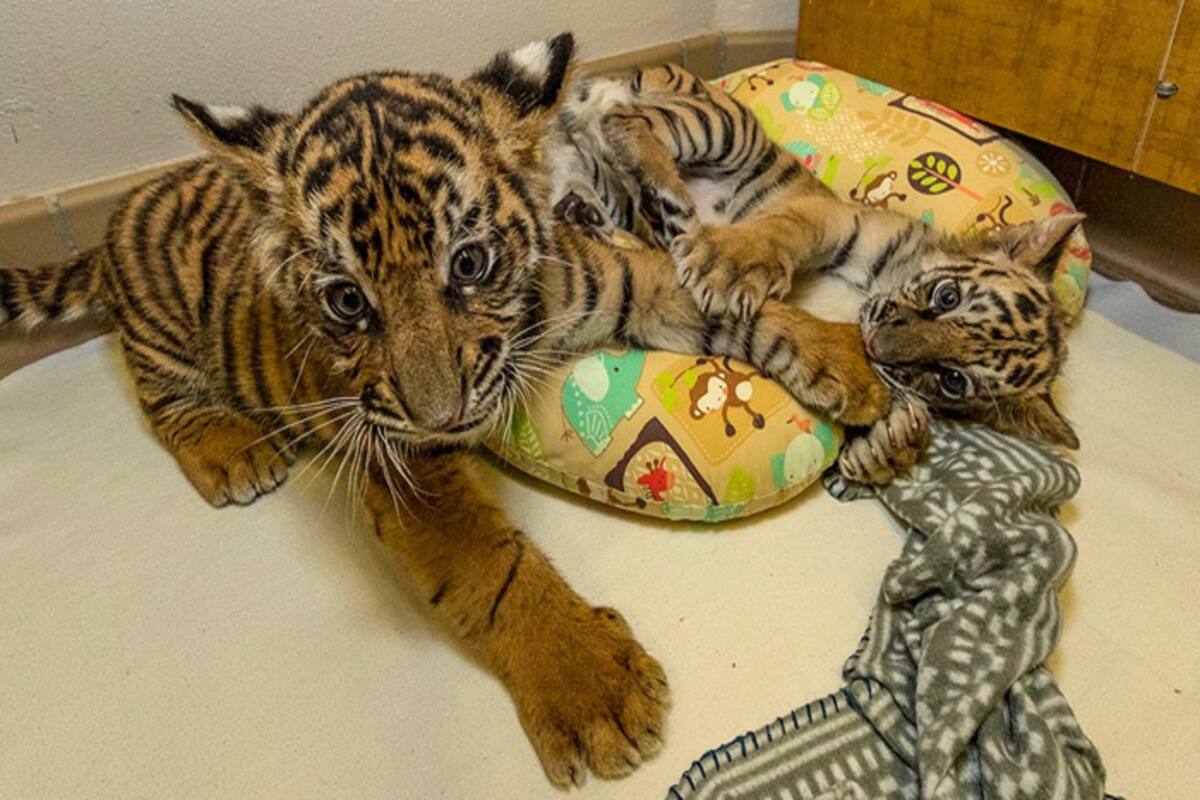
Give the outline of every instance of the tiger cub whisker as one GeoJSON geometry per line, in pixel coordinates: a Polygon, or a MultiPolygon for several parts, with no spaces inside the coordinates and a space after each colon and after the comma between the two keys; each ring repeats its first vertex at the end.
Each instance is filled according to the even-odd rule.
{"type": "MultiPolygon", "coordinates": [[[[319,409],[276,428],[249,442],[244,446],[235,451],[225,463],[226,468],[237,457],[241,455],[251,448],[260,443],[273,438],[280,434],[298,427],[303,427],[306,435],[320,428],[311,426],[311,422],[329,413],[330,409],[319,409]]],[[[345,416],[353,415],[354,411],[345,412],[345,416]]],[[[345,417],[335,417],[332,421],[345,417]]]]}

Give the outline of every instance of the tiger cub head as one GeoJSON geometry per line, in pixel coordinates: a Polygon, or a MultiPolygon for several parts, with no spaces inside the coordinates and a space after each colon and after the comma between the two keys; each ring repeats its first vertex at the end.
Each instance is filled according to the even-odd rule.
{"type": "Polygon", "coordinates": [[[1075,449],[1079,439],[1051,399],[1051,387],[1067,355],[1063,337],[1064,318],[1054,298],[1052,282],[1058,258],[1083,215],[1071,213],[1006,228],[975,239],[948,237],[932,241],[922,257],[914,260],[892,291],[873,297],[863,308],[859,319],[866,349],[882,378],[896,389],[913,393],[944,413],[988,424],[997,430],[1075,449]]]}
{"type": "Polygon", "coordinates": [[[536,339],[530,326],[537,302],[533,274],[549,247],[552,220],[540,142],[572,71],[573,37],[564,35],[498,55],[468,79],[456,80],[432,73],[378,72],[351,77],[324,88],[297,113],[200,104],[175,96],[175,106],[255,210],[254,253],[265,284],[300,327],[318,341],[311,358],[325,369],[329,393],[359,398],[368,420],[400,441],[412,444],[464,444],[478,438],[510,394],[523,355],[536,339]]]}

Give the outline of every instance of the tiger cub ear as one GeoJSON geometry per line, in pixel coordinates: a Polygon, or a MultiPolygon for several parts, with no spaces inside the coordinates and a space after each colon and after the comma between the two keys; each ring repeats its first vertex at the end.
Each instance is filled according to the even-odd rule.
{"type": "Polygon", "coordinates": [[[197,137],[214,155],[243,166],[250,167],[261,163],[276,132],[287,119],[287,115],[255,105],[250,107],[208,105],[192,101],[176,94],[172,96],[172,103],[197,137]]]}
{"type": "Polygon", "coordinates": [[[265,207],[267,196],[266,187],[269,183],[267,152],[277,132],[287,122],[287,115],[257,106],[246,107],[207,105],[192,101],[177,95],[172,95],[172,102],[195,135],[247,192],[253,202],[265,207]]]}
{"type": "Polygon", "coordinates": [[[483,68],[469,79],[500,94],[514,106],[519,117],[543,115],[556,109],[573,70],[574,39],[572,33],[566,32],[548,40],[532,42],[516,50],[500,52],[483,68]]]}
{"type": "Polygon", "coordinates": [[[1071,449],[1078,449],[1080,442],[1072,427],[1055,405],[1047,389],[1039,393],[999,400],[995,405],[989,405],[984,413],[986,423],[1001,432],[1014,434],[1038,441],[1071,449]]]}
{"type": "Polygon", "coordinates": [[[1086,217],[1083,213],[1069,212],[1045,218],[1036,222],[1027,222],[1001,229],[994,234],[994,239],[1004,247],[1012,261],[1034,271],[1045,280],[1052,280],[1059,258],[1071,235],[1086,217]]]}

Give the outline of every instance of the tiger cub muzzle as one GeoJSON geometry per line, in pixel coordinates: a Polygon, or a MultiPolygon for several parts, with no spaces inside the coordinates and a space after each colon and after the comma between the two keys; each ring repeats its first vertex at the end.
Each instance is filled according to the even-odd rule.
{"type": "Polygon", "coordinates": [[[414,348],[407,351],[402,359],[394,359],[361,388],[360,401],[368,421],[397,438],[417,445],[431,440],[467,444],[478,438],[498,413],[507,398],[512,370],[508,345],[502,336],[488,335],[470,344],[414,348]]]}

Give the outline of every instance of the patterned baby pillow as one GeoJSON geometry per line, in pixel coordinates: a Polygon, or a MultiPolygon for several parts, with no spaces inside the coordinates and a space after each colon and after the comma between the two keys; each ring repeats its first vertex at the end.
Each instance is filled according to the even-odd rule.
{"type": "MultiPolygon", "coordinates": [[[[802,408],[782,388],[739,361],[656,352],[608,350],[581,357],[548,376],[540,389],[487,444],[499,457],[528,474],[608,505],[666,519],[713,522],[748,516],[784,502],[808,487],[835,459],[843,440],[840,427],[802,408]]],[[[943,231],[980,232],[1072,210],[1062,187],[1033,156],[989,128],[941,106],[815,62],[789,59],[743,70],[719,80],[719,86],[753,110],[771,136],[782,143],[835,192],[848,200],[908,213],[943,231]]],[[[1082,308],[1092,254],[1079,230],[1063,254],[1054,284],[1058,299],[1071,318],[1082,308]]]]}
{"type": "MultiPolygon", "coordinates": [[[[868,206],[888,208],[923,220],[928,225],[948,232],[977,234],[1074,210],[1071,201],[1059,183],[1035,157],[993,129],[941,105],[813,61],[786,59],[739,71],[716,81],[719,86],[742,104],[752,109],[769,136],[780,142],[839,196],[868,206]]],[[[1071,320],[1083,306],[1092,256],[1082,230],[1077,228],[1060,260],[1054,286],[1058,300],[1071,320]]]]}

